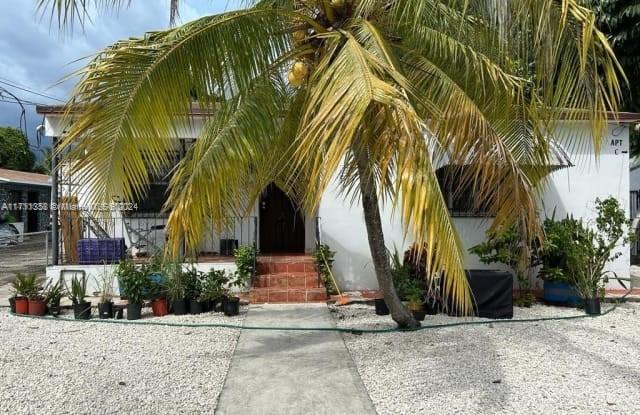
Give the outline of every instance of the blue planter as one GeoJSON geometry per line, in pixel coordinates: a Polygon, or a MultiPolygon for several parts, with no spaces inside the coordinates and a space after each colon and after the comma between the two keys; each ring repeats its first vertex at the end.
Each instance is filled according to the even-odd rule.
{"type": "Polygon", "coordinates": [[[579,296],[574,287],[567,283],[561,282],[544,281],[544,295],[543,297],[546,302],[553,304],[574,306],[578,304],[579,300],[579,296]]]}

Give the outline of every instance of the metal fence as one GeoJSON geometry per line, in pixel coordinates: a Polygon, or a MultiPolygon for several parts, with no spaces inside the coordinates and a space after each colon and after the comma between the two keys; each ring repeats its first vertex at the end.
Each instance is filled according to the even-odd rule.
{"type": "MultiPolygon", "coordinates": [[[[155,213],[134,213],[126,215],[119,214],[100,216],[92,215],[87,212],[79,212],[74,215],[65,215],[59,219],[59,240],[58,248],[60,264],[78,264],[80,259],[77,244],[80,239],[107,239],[122,238],[126,247],[127,255],[138,258],[149,257],[164,250],[167,243],[167,226],[168,216],[155,213]]],[[[210,224],[204,233],[202,240],[195,253],[196,260],[201,257],[232,256],[234,249],[241,245],[255,245],[257,233],[257,217],[245,217],[243,218],[229,218],[222,230],[217,230],[214,225],[210,224]]]]}
{"type": "Polygon", "coordinates": [[[0,229],[0,287],[10,281],[16,273],[35,273],[41,276],[45,275],[47,260],[50,257],[52,248],[51,243],[51,231],[27,233],[19,233],[11,231],[9,227],[5,225],[4,229],[0,229]]]}

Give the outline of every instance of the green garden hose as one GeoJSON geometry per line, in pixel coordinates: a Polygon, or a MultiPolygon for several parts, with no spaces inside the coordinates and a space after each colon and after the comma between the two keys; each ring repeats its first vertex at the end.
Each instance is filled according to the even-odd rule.
{"type": "MultiPolygon", "coordinates": [[[[330,327],[281,327],[259,326],[248,326],[232,324],[216,323],[202,323],[204,324],[139,321],[113,320],[104,319],[82,320],[76,320],[53,317],[22,315],[11,313],[13,315],[25,318],[76,323],[101,324],[114,324],[175,327],[200,328],[222,328],[246,330],[303,331],[329,331],[355,334],[374,333],[385,333],[415,331],[472,325],[506,324],[513,323],[527,323],[547,321],[573,320],[587,318],[595,318],[606,315],[615,310],[620,303],[617,303],[599,315],[591,315],[583,314],[568,316],[547,317],[518,319],[491,319],[476,321],[464,321],[451,323],[422,325],[418,328],[408,329],[397,328],[369,329],[330,327]]],[[[618,302],[622,301],[631,291],[619,298],[618,302]]]]}

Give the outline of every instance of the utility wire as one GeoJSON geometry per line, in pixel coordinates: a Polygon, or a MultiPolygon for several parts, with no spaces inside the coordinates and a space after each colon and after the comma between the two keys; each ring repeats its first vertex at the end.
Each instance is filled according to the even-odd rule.
{"type": "Polygon", "coordinates": [[[19,86],[18,84],[4,80],[7,78],[0,78],[0,84],[3,84],[22,91],[49,99],[54,100],[60,102],[65,102],[64,100],[56,97],[39,92],[35,91],[32,89],[25,87],[19,86]]]}

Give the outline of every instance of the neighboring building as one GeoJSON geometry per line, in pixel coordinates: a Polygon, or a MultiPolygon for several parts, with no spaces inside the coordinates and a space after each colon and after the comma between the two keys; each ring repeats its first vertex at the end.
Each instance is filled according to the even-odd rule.
{"type": "MultiPolygon", "coordinates": [[[[336,186],[331,186],[323,198],[316,215],[305,216],[295,209],[295,203],[274,184],[266,188],[249,218],[236,219],[232,228],[222,236],[212,231],[203,243],[200,250],[203,256],[221,255],[237,242],[241,244],[256,244],[261,254],[299,254],[313,252],[318,237],[336,251],[334,271],[340,285],[345,290],[369,290],[378,288],[370,256],[362,209],[358,206],[352,206],[340,196],[336,186]]],[[[592,223],[595,218],[594,202],[596,198],[615,197],[629,214],[629,125],[640,121],[640,114],[623,113],[611,118],[599,157],[595,157],[588,122],[559,122],[552,154],[553,170],[541,201],[541,215],[563,217],[570,214],[592,223]]],[[[154,245],[164,244],[164,225],[166,218],[158,214],[166,183],[159,181],[153,184],[153,198],[142,202],[147,212],[123,213],[112,218],[115,230],[111,235],[124,237],[128,246],[135,246],[138,236],[154,237],[154,245]]],[[[448,197],[454,222],[466,249],[484,240],[491,219],[477,212],[470,211],[464,199],[448,197]]],[[[411,240],[404,240],[399,218],[393,216],[388,203],[382,213],[387,248],[401,251],[411,244],[411,240]]],[[[64,133],[61,124],[62,110],[58,107],[39,107],[37,111],[45,116],[46,135],[55,139],[64,133]]],[[[621,247],[622,255],[610,264],[609,268],[622,276],[629,276],[629,247],[621,247]]],[[[195,140],[202,125],[202,114],[194,113],[194,127],[180,135],[182,148],[186,148],[195,140]]],[[[233,269],[232,261],[226,262],[218,258],[214,260],[200,259],[198,266],[205,269],[222,266],[233,269]]],[[[65,177],[61,177],[58,183],[61,192],[67,189],[66,196],[72,195],[80,200],[85,189],[75,189],[64,184],[65,177]]],[[[466,254],[467,269],[502,268],[496,265],[487,266],[480,263],[474,255],[466,254]]],[[[62,265],[50,269],[51,276],[60,272],[62,265]]],[[[87,235],[100,236],[88,225],[83,229],[90,229],[87,235]]],[[[60,251],[60,262],[64,264],[64,253],[60,251]]]]}
{"type": "Polygon", "coordinates": [[[17,221],[15,225],[21,233],[45,231],[49,224],[49,212],[48,207],[51,200],[51,177],[47,175],[4,169],[0,168],[0,215],[10,214],[17,221]]]}

